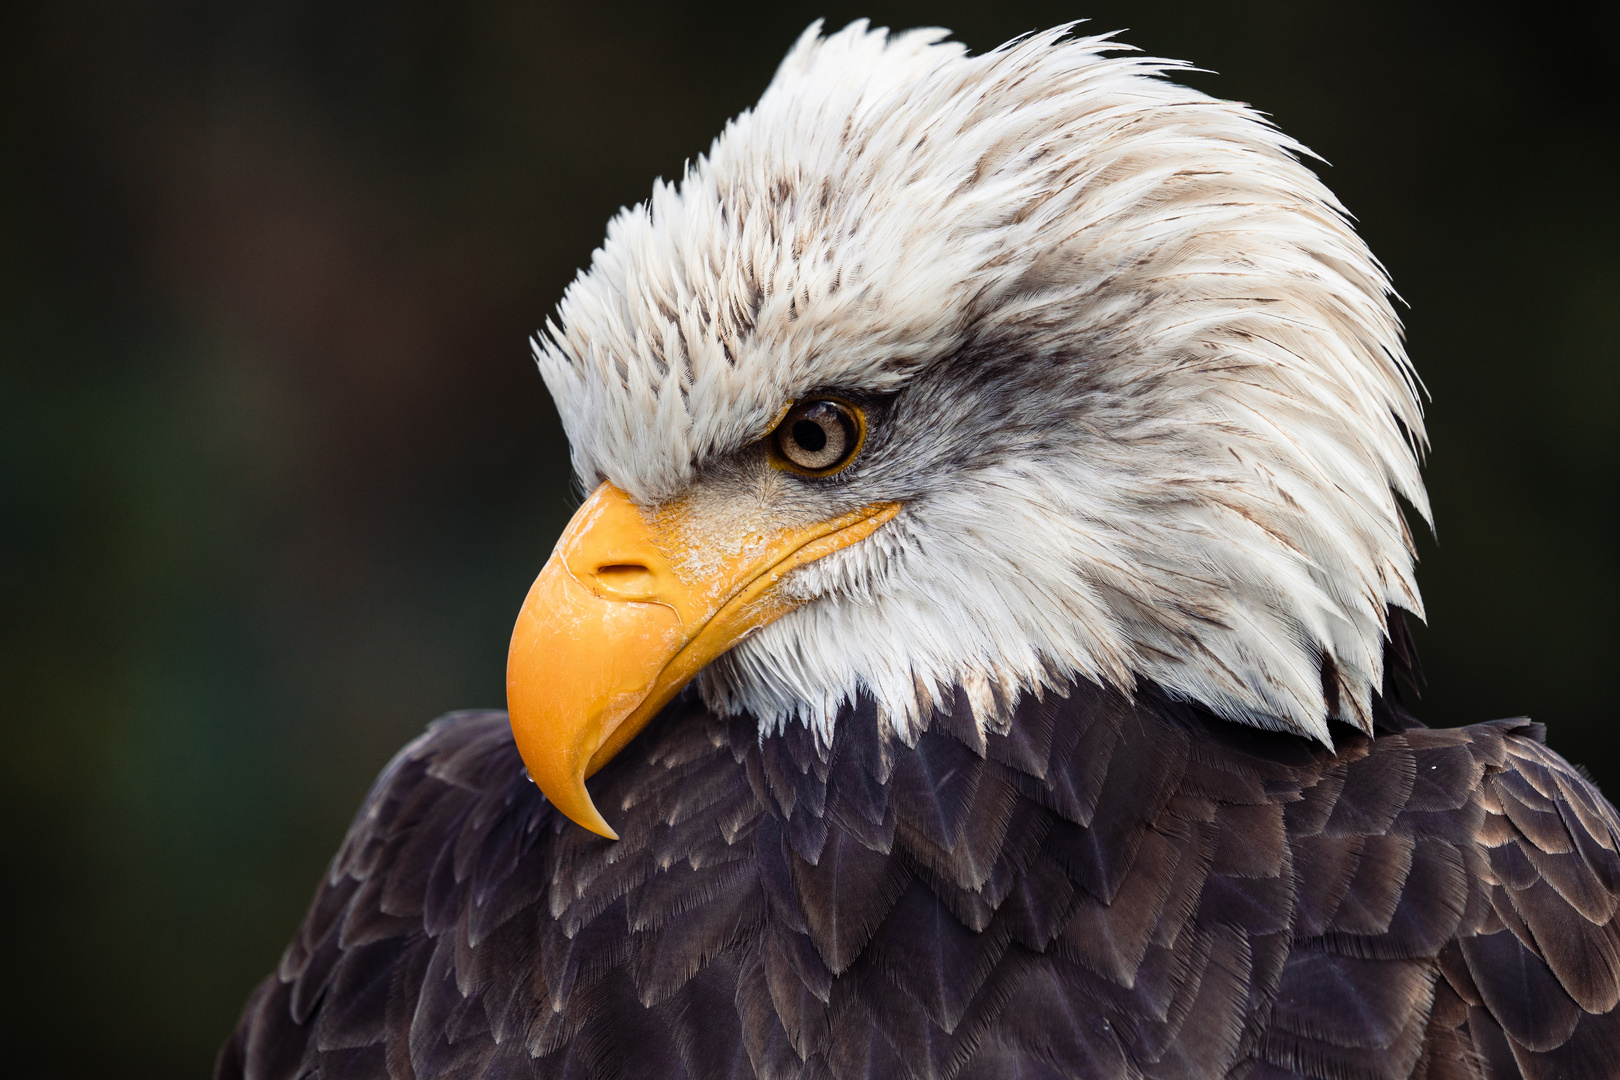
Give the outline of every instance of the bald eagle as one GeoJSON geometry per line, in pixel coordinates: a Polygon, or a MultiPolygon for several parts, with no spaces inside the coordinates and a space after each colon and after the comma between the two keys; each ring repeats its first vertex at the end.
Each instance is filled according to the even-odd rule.
{"type": "Polygon", "coordinates": [[[219,1077],[892,1078],[1591,1079],[1620,1077],[1620,819],[1525,719],[1432,731],[1402,707],[1395,685],[1415,664],[1402,618],[1423,613],[1401,499],[1426,521],[1421,403],[1383,271],[1295,144],[1251,110],[1174,84],[1177,66],[1062,27],[974,57],[937,30],[892,35],[860,24],[800,38],[763,95],[682,176],[618,218],[533,345],[587,497],[521,607],[508,658],[508,711],[445,716],[398,754],[376,782],[277,970],[258,987],[219,1062],[219,1077]]]}

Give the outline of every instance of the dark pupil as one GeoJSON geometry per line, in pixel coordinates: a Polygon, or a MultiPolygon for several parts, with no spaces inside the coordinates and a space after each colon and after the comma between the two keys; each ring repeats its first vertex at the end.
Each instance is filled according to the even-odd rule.
{"type": "Polygon", "coordinates": [[[827,431],[820,425],[808,419],[796,422],[792,429],[792,436],[796,444],[807,452],[814,453],[822,450],[827,444],[827,431]]]}

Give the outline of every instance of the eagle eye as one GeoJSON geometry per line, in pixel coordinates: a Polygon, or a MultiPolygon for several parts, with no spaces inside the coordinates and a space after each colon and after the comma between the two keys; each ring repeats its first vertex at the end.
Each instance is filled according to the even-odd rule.
{"type": "Polygon", "coordinates": [[[853,403],[825,397],[796,405],[789,409],[768,438],[770,462],[779,469],[814,477],[829,476],[845,468],[858,454],[864,441],[866,428],[864,411],[853,403]]]}

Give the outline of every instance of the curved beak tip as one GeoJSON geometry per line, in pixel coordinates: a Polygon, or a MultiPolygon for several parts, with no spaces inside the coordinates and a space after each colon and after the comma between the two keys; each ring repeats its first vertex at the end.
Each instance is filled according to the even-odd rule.
{"type": "Polygon", "coordinates": [[[620,839],[619,834],[603,818],[581,784],[581,802],[572,808],[558,807],[563,813],[580,826],[609,840],[616,841],[620,839]]]}
{"type": "Polygon", "coordinates": [[[598,811],[585,784],[586,777],[584,770],[552,767],[563,763],[545,760],[531,761],[529,753],[525,752],[525,740],[519,737],[520,754],[524,754],[528,779],[537,786],[545,797],[559,812],[584,828],[611,840],[618,840],[619,836],[598,811]]]}

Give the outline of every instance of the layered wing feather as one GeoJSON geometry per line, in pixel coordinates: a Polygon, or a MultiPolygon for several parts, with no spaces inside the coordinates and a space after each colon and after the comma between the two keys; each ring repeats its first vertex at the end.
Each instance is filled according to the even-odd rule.
{"type": "Polygon", "coordinates": [[[1238,727],[1150,693],[1133,702],[1083,683],[1066,696],[1021,701],[1004,734],[984,733],[966,707],[937,714],[913,747],[884,741],[866,705],[841,718],[830,749],[799,729],[761,740],[750,721],[723,721],[683,698],[592,783],[624,840],[610,844],[559,817],[527,779],[501,713],[454,714],[405,749],[378,779],[278,969],[257,989],[219,1063],[219,1077],[620,1077],[1215,1078],[1612,1080],[1620,1074],[1620,825],[1611,806],[1524,721],[1429,731],[1383,703],[1378,737],[1345,731],[1334,753],[1291,736],[1238,727]]]}

